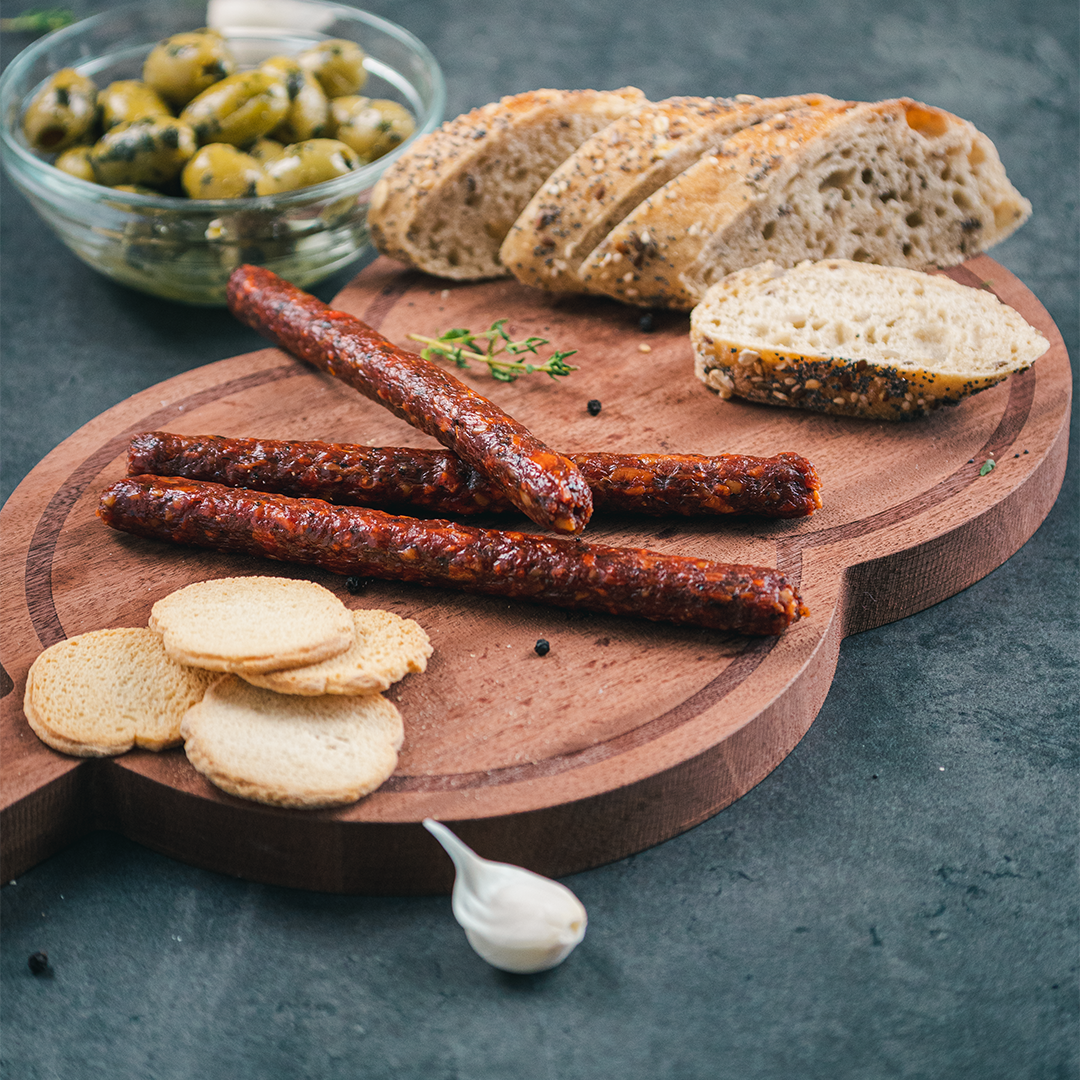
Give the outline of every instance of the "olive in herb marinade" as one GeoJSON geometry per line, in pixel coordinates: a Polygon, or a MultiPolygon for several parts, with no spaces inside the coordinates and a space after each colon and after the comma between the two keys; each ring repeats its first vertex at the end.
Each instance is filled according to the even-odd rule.
{"type": "Polygon", "coordinates": [[[197,149],[195,135],[188,125],[173,117],[145,117],[132,122],[119,125],[108,132],[90,149],[89,160],[98,182],[111,187],[130,184],[161,186],[176,178],[197,149]]]}
{"type": "Polygon", "coordinates": [[[336,138],[350,146],[365,164],[391,152],[415,131],[415,122],[410,112],[397,102],[381,99],[371,99],[356,95],[336,98],[331,105],[332,128],[336,138]]]}
{"type": "Polygon", "coordinates": [[[96,182],[96,177],[89,159],[91,146],[77,146],[64,151],[55,159],[54,166],[58,169],[80,179],[90,182],[96,182]]]}
{"type": "Polygon", "coordinates": [[[250,155],[227,143],[211,143],[201,148],[184,167],[181,178],[184,191],[191,199],[222,199],[250,197],[256,195],[256,187],[263,174],[260,162],[250,155]]]}
{"type": "Polygon", "coordinates": [[[54,167],[72,176],[117,190],[188,196],[193,199],[230,199],[289,192],[342,176],[388,153],[414,133],[415,122],[409,110],[394,101],[364,98],[356,93],[366,82],[365,53],[354,41],[333,38],[307,48],[297,56],[276,55],[240,72],[224,36],[212,29],[176,34],[155,45],[142,65],[143,78],[119,79],[99,91],[91,79],[71,68],[55,73],[30,101],[23,122],[26,139],[43,155],[55,155],[54,167]]]}
{"type": "Polygon", "coordinates": [[[287,148],[286,144],[265,136],[258,139],[248,147],[246,152],[260,163],[264,163],[282,155],[287,148]]]}
{"type": "Polygon", "coordinates": [[[299,189],[344,175],[360,167],[361,163],[355,153],[346,145],[338,140],[321,138],[308,140],[286,147],[283,154],[262,164],[263,175],[257,185],[257,195],[268,195],[299,189]]]}
{"type": "Polygon", "coordinates": [[[23,128],[26,138],[35,149],[47,152],[57,152],[78,144],[90,142],[94,136],[97,119],[97,88],[92,80],[71,68],[65,68],[53,74],[32,98],[23,116],[23,128]]]}
{"type": "Polygon", "coordinates": [[[358,44],[346,39],[328,39],[304,50],[296,57],[301,66],[312,74],[321,86],[328,98],[357,94],[366,82],[367,74],[364,64],[365,54],[358,44]]]}
{"type": "Polygon", "coordinates": [[[143,68],[143,81],[150,85],[173,109],[181,109],[207,88],[232,74],[236,69],[236,62],[224,37],[216,31],[205,28],[198,31],[179,33],[158,43],[147,56],[143,68]]]}
{"type": "Polygon", "coordinates": [[[222,142],[242,146],[268,134],[284,120],[289,110],[290,102],[285,84],[280,78],[261,70],[250,70],[229,76],[205,90],[190,102],[180,114],[180,119],[192,128],[200,145],[212,142],[222,142]]]}
{"type": "Polygon", "coordinates": [[[326,135],[329,116],[329,102],[319,83],[291,57],[277,56],[264,61],[259,69],[283,80],[289,95],[290,103],[285,119],[273,129],[270,135],[285,145],[326,135]]]}
{"type": "Polygon", "coordinates": [[[102,126],[106,131],[122,123],[128,123],[147,116],[172,116],[170,109],[155,90],[144,81],[131,79],[114,81],[98,94],[98,103],[102,126]]]}

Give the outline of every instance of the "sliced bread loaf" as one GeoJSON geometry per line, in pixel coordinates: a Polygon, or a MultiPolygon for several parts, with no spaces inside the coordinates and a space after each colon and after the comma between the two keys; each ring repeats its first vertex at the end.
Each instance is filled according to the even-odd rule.
{"type": "Polygon", "coordinates": [[[656,190],[692,165],[702,154],[719,145],[725,138],[778,112],[827,100],[821,94],[798,97],[762,99],[744,95],[734,99],[675,97],[656,103],[646,102],[585,141],[543,183],[507,235],[500,251],[500,261],[524,284],[552,291],[582,292],[583,284],[577,270],[591,252],[620,221],[656,190]]]}
{"type": "Polygon", "coordinates": [[[842,260],[826,260],[784,269],[771,262],[734,272],[712,287],[690,316],[696,375],[723,398],[734,397],[834,414],[896,420],[913,418],[958,401],[1030,366],[1050,344],[1011,307],[986,290],[964,286],[942,275],[842,260]]]}
{"type": "Polygon", "coordinates": [[[918,268],[955,264],[1007,237],[1030,215],[1030,205],[1008,181],[994,145],[968,121],[906,98],[876,103],[829,103],[778,114],[735,134],[640,204],[592,252],[579,273],[587,288],[633,304],[691,309],[724,274],[768,260],[786,268],[806,259],[847,258],[855,261],[918,268]]]}
{"type": "Polygon", "coordinates": [[[625,88],[613,91],[541,89],[509,97],[459,116],[421,139],[380,178],[373,191],[367,220],[374,245],[384,254],[431,273],[450,279],[469,280],[507,276],[497,254],[504,237],[543,181],[587,138],[645,100],[640,89],[625,88]]]}

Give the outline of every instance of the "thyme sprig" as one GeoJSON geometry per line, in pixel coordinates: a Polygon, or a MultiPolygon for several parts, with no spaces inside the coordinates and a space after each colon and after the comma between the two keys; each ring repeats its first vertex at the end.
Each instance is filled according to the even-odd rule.
{"type": "Polygon", "coordinates": [[[567,358],[575,354],[578,350],[554,351],[541,363],[533,363],[528,358],[532,356],[540,360],[539,348],[549,344],[549,340],[534,335],[514,342],[505,328],[508,318],[494,321],[488,330],[475,332],[465,328],[453,328],[435,337],[409,334],[409,338],[425,345],[420,355],[427,359],[446,359],[462,369],[469,368],[470,362],[486,364],[493,378],[505,382],[512,382],[522,375],[540,372],[555,378],[566,376],[578,368],[565,362],[567,358]]]}
{"type": "Polygon", "coordinates": [[[70,25],[75,21],[73,12],[63,9],[32,9],[15,16],[0,19],[0,31],[42,34],[70,25]]]}

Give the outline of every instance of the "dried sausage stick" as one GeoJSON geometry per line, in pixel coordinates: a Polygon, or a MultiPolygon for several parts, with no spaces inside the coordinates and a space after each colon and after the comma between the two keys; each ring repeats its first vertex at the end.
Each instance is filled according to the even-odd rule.
{"type": "MultiPolygon", "coordinates": [[[[317,498],[336,503],[386,508],[405,507],[437,516],[460,516],[510,509],[510,504],[481,474],[447,451],[256,439],[146,432],[134,436],[128,449],[128,473],[177,476],[293,496],[317,498]]],[[[697,515],[744,514],[776,518],[805,517],[821,506],[820,483],[812,463],[792,453],[771,457],[584,453],[566,455],[577,465],[592,489],[594,508],[632,513],[697,515]]]]}
{"type": "Polygon", "coordinates": [[[340,574],[362,575],[540,602],[565,607],[640,617],[756,635],[777,635],[807,612],[793,585],[775,569],[728,564],[637,549],[585,543],[576,539],[483,529],[443,520],[419,520],[365,508],[336,506],[316,499],[299,499],[177,478],[143,476],[120,479],[102,493],[98,514],[108,526],[140,536],[312,565],[340,574]]]}
{"type": "Polygon", "coordinates": [[[487,477],[510,501],[540,526],[574,534],[584,528],[592,512],[591,491],[573,462],[551,450],[500,408],[428,360],[392,344],[359,319],[334,310],[266,269],[245,265],[232,272],[227,290],[229,308],[238,318],[296,356],[337,377],[437,440],[487,477]]]}

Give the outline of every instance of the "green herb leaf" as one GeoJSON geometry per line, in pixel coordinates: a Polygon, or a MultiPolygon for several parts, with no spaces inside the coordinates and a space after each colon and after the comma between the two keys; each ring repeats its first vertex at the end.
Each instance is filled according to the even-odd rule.
{"type": "Polygon", "coordinates": [[[62,9],[32,9],[13,17],[0,19],[0,30],[7,32],[18,32],[44,34],[71,24],[75,21],[73,12],[62,9]]]}
{"type": "Polygon", "coordinates": [[[988,475],[995,467],[995,461],[991,459],[987,459],[980,468],[979,473],[980,477],[988,475]]]}
{"type": "Polygon", "coordinates": [[[525,354],[539,356],[540,348],[549,344],[548,340],[535,335],[515,342],[505,328],[508,318],[494,321],[488,330],[475,332],[462,328],[454,328],[434,337],[409,333],[408,338],[426,345],[419,355],[428,360],[444,359],[461,368],[468,368],[470,362],[485,364],[496,381],[513,382],[521,375],[542,372],[553,378],[563,377],[578,369],[565,361],[578,350],[556,351],[541,364],[525,363],[525,354]],[[507,354],[517,358],[512,360],[498,354],[507,354]]]}

